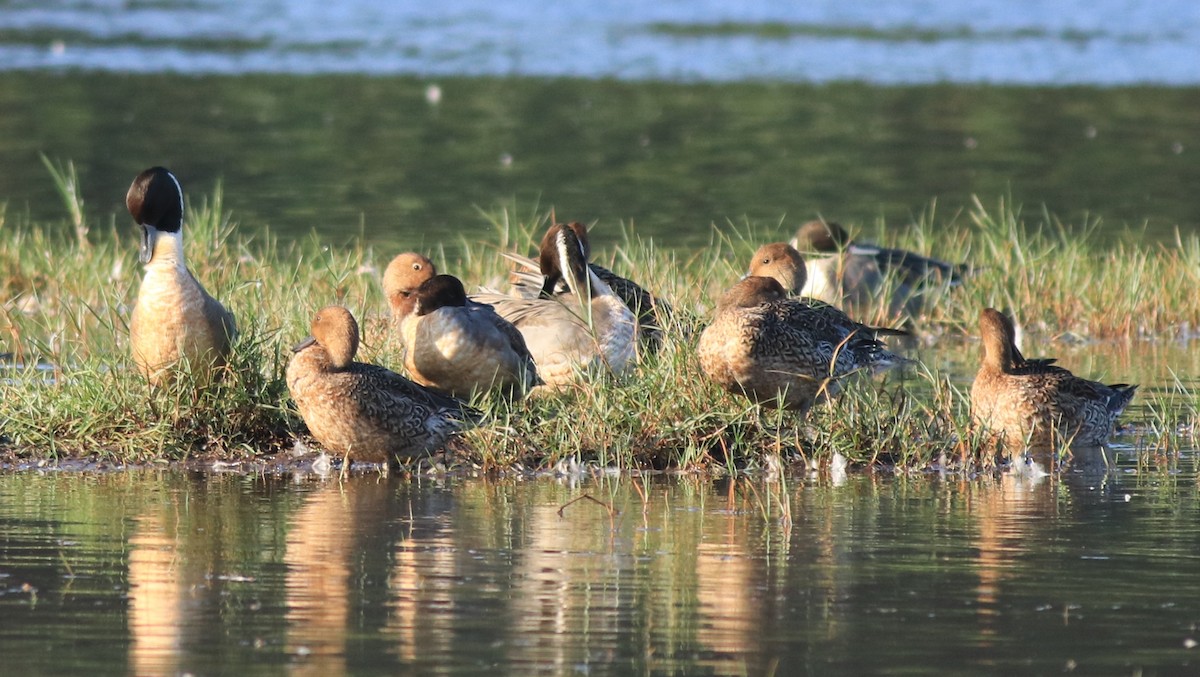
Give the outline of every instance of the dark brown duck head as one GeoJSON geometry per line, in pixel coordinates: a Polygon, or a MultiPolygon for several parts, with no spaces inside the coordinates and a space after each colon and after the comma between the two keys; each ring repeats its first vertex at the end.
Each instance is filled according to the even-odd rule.
{"type": "Polygon", "coordinates": [[[140,173],[133,181],[127,193],[126,200],[127,209],[142,229],[142,236],[139,257],[143,264],[150,262],[155,254],[155,246],[160,233],[174,233],[181,237],[183,217],[183,196],[179,182],[171,172],[163,167],[153,167],[140,173]]]}
{"type": "Polygon", "coordinates": [[[434,264],[426,257],[418,253],[408,252],[397,255],[389,264],[385,271],[382,282],[385,295],[391,308],[394,320],[398,322],[412,312],[416,301],[414,294],[422,284],[437,274],[434,264]]]}
{"type": "MultiPolygon", "coordinates": [[[[539,265],[544,281],[540,294],[540,298],[551,298],[559,280],[565,281],[572,291],[578,294],[589,288],[589,273],[587,265],[587,248],[571,225],[561,224],[554,224],[546,232],[539,247],[539,265]]],[[[591,296],[590,290],[586,295],[591,296]]]]}
{"type": "Polygon", "coordinates": [[[350,311],[341,306],[327,306],[316,313],[311,323],[310,336],[293,348],[293,352],[299,353],[303,350],[318,347],[326,351],[331,367],[335,370],[343,370],[351,365],[357,352],[359,340],[359,326],[350,311]]]}
{"type": "Polygon", "coordinates": [[[849,234],[838,222],[827,222],[819,220],[813,220],[803,224],[797,231],[793,244],[798,248],[825,253],[835,253],[843,250],[851,244],[849,234]]]}
{"type": "Polygon", "coordinates": [[[776,279],[768,277],[750,276],[741,280],[725,293],[718,302],[717,309],[718,313],[737,308],[751,308],[767,303],[788,298],[786,290],[776,279]]]}
{"type": "Polygon", "coordinates": [[[777,280],[788,293],[798,295],[804,287],[807,277],[805,263],[799,252],[788,243],[778,242],[761,246],[754,254],[751,260],[747,276],[768,277],[777,280]]]}
{"type": "Polygon", "coordinates": [[[1015,329],[1009,318],[993,308],[985,308],[980,314],[980,333],[982,344],[982,366],[990,370],[1003,373],[1011,373],[1013,369],[1016,350],[1014,343],[1015,329]]]}
{"type": "Polygon", "coordinates": [[[467,296],[462,282],[457,278],[451,275],[441,274],[433,277],[421,284],[414,294],[415,302],[413,313],[417,316],[424,316],[444,307],[465,307],[467,303],[467,296]]]}

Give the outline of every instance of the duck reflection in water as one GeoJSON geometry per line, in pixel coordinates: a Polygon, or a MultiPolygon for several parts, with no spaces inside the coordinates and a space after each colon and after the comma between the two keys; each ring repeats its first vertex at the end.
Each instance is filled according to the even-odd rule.
{"type": "Polygon", "coordinates": [[[286,587],[287,653],[299,657],[292,672],[317,675],[338,675],[353,672],[347,664],[352,642],[361,642],[363,636],[380,636],[400,660],[410,665],[434,665],[451,655],[453,599],[449,588],[457,578],[454,544],[436,518],[440,507],[405,481],[374,476],[352,476],[341,482],[328,482],[317,488],[292,518],[285,558],[287,569],[286,587]]]}

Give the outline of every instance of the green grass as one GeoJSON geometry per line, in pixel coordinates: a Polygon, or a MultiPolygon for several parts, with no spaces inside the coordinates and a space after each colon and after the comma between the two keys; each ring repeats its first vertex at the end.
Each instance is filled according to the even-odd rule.
{"type": "MultiPolygon", "coordinates": [[[[267,230],[243,231],[223,211],[220,186],[210,197],[189,201],[185,230],[188,265],[204,285],[236,313],[242,333],[227,371],[214,386],[200,391],[186,377],[170,388],[151,390],[132,367],[128,347],[128,319],[140,278],[134,227],[85,221],[82,205],[72,208],[73,175],[69,164],[54,171],[69,212],[63,223],[32,223],[0,217],[0,351],[7,353],[0,381],[0,446],[12,457],[95,457],[117,461],[269,457],[289,448],[305,431],[289,400],[282,376],[292,345],[305,336],[314,310],[331,303],[345,304],[359,319],[365,335],[358,359],[401,369],[397,343],[391,335],[378,279],[395,251],[377,251],[358,240],[280,242],[267,230]]],[[[593,258],[666,297],[678,311],[660,352],[644,356],[630,376],[599,378],[561,393],[515,403],[481,402],[490,416],[455,443],[451,463],[480,468],[565,468],[575,463],[631,469],[770,469],[776,455],[821,467],[839,454],[852,466],[921,471],[934,467],[971,472],[993,468],[997,460],[970,428],[964,386],[928,365],[852,384],[834,406],[816,408],[806,420],[753,406],[705,381],[696,363],[696,342],[719,294],[743,273],[750,254],[761,243],[790,238],[776,224],[723,224],[715,226],[709,246],[685,251],[661,249],[625,227],[620,245],[593,258]]],[[[944,218],[932,207],[905,230],[862,229],[866,239],[974,263],[980,269],[965,287],[945,292],[917,325],[932,344],[973,333],[982,306],[1012,309],[1028,331],[1052,336],[1068,333],[1091,340],[1130,342],[1146,337],[1173,338],[1200,326],[1200,305],[1193,302],[1200,275],[1200,243],[1194,235],[1167,246],[1141,244],[1132,233],[1126,243],[1102,250],[1090,244],[1096,224],[1071,229],[1044,212],[1028,219],[1007,201],[989,209],[978,203],[944,218]]],[[[453,261],[442,251],[428,252],[442,269],[475,284],[503,287],[507,268],[501,249],[530,254],[550,215],[480,214],[492,227],[488,241],[455,243],[453,261]]],[[[1137,426],[1140,444],[1158,452],[1193,445],[1198,396],[1181,382],[1176,388],[1138,392],[1149,416],[1137,426]]],[[[879,307],[860,319],[877,323],[898,322],[879,307]]]]}

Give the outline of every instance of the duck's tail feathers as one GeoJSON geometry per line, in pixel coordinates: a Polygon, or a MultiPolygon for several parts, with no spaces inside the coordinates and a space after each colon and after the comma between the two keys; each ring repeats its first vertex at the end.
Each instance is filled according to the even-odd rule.
{"type": "Polygon", "coordinates": [[[1107,386],[1114,391],[1108,398],[1107,407],[1114,415],[1120,414],[1128,405],[1131,401],[1139,385],[1133,384],[1133,385],[1121,383],[1107,386]]]}

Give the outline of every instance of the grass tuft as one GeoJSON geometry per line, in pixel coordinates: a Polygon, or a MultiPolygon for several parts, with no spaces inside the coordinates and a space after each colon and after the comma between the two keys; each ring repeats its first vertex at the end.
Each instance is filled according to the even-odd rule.
{"type": "MultiPolygon", "coordinates": [[[[267,228],[244,230],[224,208],[220,184],[205,198],[190,200],[185,219],[187,261],[195,276],[236,314],[241,332],[229,365],[211,387],[199,388],[186,376],[170,387],[150,389],[128,359],[128,320],[140,278],[134,229],[87,224],[74,167],[45,161],[62,193],[74,230],[8,217],[0,229],[0,440],[11,455],[60,457],[97,456],[120,461],[267,456],[288,448],[304,430],[288,398],[282,375],[293,344],[305,336],[314,310],[331,303],[345,303],[359,319],[365,333],[359,359],[402,370],[378,280],[395,251],[376,252],[360,240],[330,244],[313,237],[283,243],[267,228]]],[[[672,303],[676,310],[659,351],[641,355],[635,373],[623,378],[606,376],[558,393],[513,403],[485,400],[486,423],[464,433],[455,447],[457,462],[491,470],[508,468],[561,469],[584,464],[622,469],[705,469],[716,473],[772,468],[778,460],[821,468],[840,458],[853,467],[887,467],[902,472],[937,470],[966,473],[995,470],[999,461],[970,426],[964,380],[928,365],[880,380],[859,379],[831,406],[818,406],[805,421],[785,412],[760,409],[709,384],[698,368],[695,345],[720,293],[739,278],[757,245],[791,238],[785,225],[748,223],[715,225],[708,247],[671,251],[641,237],[632,225],[596,225],[615,246],[594,253],[594,260],[638,281],[672,303]]],[[[1093,246],[1098,222],[1064,225],[1045,210],[1029,218],[1007,198],[989,210],[980,202],[942,218],[935,203],[903,230],[885,229],[882,223],[858,229],[861,238],[973,264],[977,271],[962,288],[937,290],[916,324],[926,347],[973,334],[983,306],[1009,309],[1031,334],[1128,343],[1143,338],[1193,339],[1200,320],[1193,292],[1200,282],[1200,239],[1181,235],[1170,245],[1143,244],[1135,232],[1108,250],[1093,246]]],[[[550,217],[548,213],[482,212],[492,231],[487,242],[462,242],[451,259],[444,250],[427,252],[442,269],[474,284],[505,288],[508,264],[497,252],[531,253],[550,217]]],[[[1176,449],[1195,442],[1199,391],[1182,379],[1174,388],[1138,392],[1149,420],[1133,426],[1135,436],[1150,449],[1176,449]]],[[[899,322],[882,303],[858,319],[878,324],[899,322]]]]}

